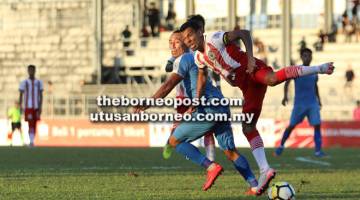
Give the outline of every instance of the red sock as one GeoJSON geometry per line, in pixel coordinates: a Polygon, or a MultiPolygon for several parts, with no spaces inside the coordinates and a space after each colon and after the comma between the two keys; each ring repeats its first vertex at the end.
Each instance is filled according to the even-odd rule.
{"type": "Polygon", "coordinates": [[[277,78],[278,83],[280,83],[289,79],[295,78],[299,77],[299,70],[300,72],[302,68],[299,66],[288,66],[290,67],[285,67],[282,69],[276,72],[275,73],[275,74],[277,78]]]}
{"type": "Polygon", "coordinates": [[[258,129],[254,129],[254,130],[250,132],[245,134],[246,137],[250,145],[252,150],[254,150],[261,147],[264,147],[263,141],[257,130],[258,129]]]}
{"type": "Polygon", "coordinates": [[[212,144],[213,146],[215,143],[215,139],[214,141],[213,133],[209,133],[205,135],[204,138],[204,145],[207,146],[212,144]]]}

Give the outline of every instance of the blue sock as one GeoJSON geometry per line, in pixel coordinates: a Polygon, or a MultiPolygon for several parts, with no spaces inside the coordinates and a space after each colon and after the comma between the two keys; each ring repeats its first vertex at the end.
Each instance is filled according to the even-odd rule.
{"type": "Polygon", "coordinates": [[[256,179],[251,169],[250,168],[249,164],[247,160],[244,156],[240,155],[238,159],[232,162],[237,170],[250,185],[252,187],[257,187],[258,184],[256,179]]]}
{"type": "Polygon", "coordinates": [[[314,134],[315,150],[317,152],[321,150],[322,143],[321,136],[321,131],[320,127],[315,127],[314,134]]]}
{"type": "Polygon", "coordinates": [[[212,163],[212,161],[211,161],[204,156],[196,147],[191,144],[187,142],[182,142],[176,146],[176,151],[192,161],[197,164],[204,167],[204,168],[208,168],[212,163]]]}
{"type": "Polygon", "coordinates": [[[284,132],[283,136],[281,140],[281,146],[285,146],[284,145],[286,141],[290,135],[291,134],[291,130],[287,129],[284,131],[284,132]]]}

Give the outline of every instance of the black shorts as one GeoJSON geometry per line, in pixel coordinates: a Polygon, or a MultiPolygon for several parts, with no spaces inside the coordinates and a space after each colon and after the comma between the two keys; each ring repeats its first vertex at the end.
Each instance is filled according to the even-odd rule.
{"type": "Polygon", "coordinates": [[[12,128],[12,132],[14,132],[16,128],[17,129],[21,130],[21,122],[16,122],[18,123],[11,123],[12,128]]]}

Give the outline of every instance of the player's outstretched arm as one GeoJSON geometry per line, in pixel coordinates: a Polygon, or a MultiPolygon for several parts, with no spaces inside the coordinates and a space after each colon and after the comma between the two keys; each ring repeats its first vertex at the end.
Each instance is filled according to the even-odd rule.
{"type": "MultiPolygon", "coordinates": [[[[172,73],[170,76],[160,87],[151,98],[157,99],[160,98],[165,98],[179,82],[183,80],[183,77],[175,73],[172,73]]],[[[151,106],[139,106],[134,109],[134,112],[137,113],[145,110],[149,108],[151,106]]]]}
{"type": "Polygon", "coordinates": [[[282,101],[282,105],[285,106],[286,106],[286,105],[288,102],[288,89],[290,82],[290,80],[288,80],[285,82],[284,89],[284,96],[282,101]]]}
{"type": "Polygon", "coordinates": [[[168,79],[166,80],[152,97],[153,98],[157,99],[158,98],[163,98],[167,96],[172,90],[173,89],[174,89],[177,84],[183,80],[183,77],[182,77],[176,73],[172,73],[168,79]]]}
{"type": "Polygon", "coordinates": [[[248,73],[252,73],[256,67],[255,60],[253,54],[253,43],[250,31],[246,30],[235,30],[233,31],[227,32],[224,37],[224,43],[227,44],[240,39],[244,44],[248,58],[248,64],[247,71],[248,73]]]}

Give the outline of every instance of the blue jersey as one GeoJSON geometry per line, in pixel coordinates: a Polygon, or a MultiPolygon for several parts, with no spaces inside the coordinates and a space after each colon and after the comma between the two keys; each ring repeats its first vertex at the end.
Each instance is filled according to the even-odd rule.
{"type": "MultiPolygon", "coordinates": [[[[174,66],[174,72],[183,77],[183,81],[180,83],[184,89],[185,96],[191,98],[197,97],[196,96],[197,83],[198,75],[198,68],[194,61],[194,57],[192,53],[184,53],[184,54],[175,59],[174,66]]],[[[206,99],[216,98],[220,99],[224,97],[219,89],[212,85],[212,82],[209,76],[206,82],[203,94],[204,95],[206,99]]]]}
{"type": "Polygon", "coordinates": [[[294,106],[304,106],[317,105],[319,104],[316,93],[316,84],[318,80],[318,78],[317,74],[312,74],[314,75],[308,75],[296,78],[294,81],[295,81],[295,95],[294,106]]]}

